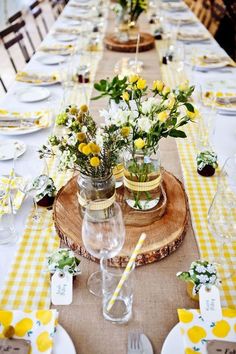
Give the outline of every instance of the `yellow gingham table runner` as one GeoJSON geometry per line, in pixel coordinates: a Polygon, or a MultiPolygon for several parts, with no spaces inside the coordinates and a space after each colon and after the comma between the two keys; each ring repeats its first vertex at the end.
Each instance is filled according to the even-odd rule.
{"type": "MultiPolygon", "coordinates": [[[[217,188],[217,174],[210,178],[200,176],[197,172],[196,158],[197,154],[196,142],[199,128],[197,122],[185,126],[185,131],[188,139],[176,139],[184,180],[185,188],[188,196],[192,222],[201,258],[211,260],[216,259],[219,255],[219,245],[209,230],[207,222],[207,213],[217,188]]],[[[222,306],[236,307],[236,277],[224,280],[221,289],[221,298],[222,306]]],[[[187,79],[186,74],[182,72],[178,73],[173,67],[161,64],[161,73],[163,81],[172,88],[174,88],[183,81],[187,79]]],[[[225,247],[224,255],[234,264],[236,264],[236,244],[234,243],[232,247],[225,247]]],[[[159,54],[160,62],[166,46],[165,41],[158,41],[156,44],[156,48],[159,54]]]]}
{"type": "MultiPolygon", "coordinates": [[[[60,243],[54,227],[52,216],[52,212],[39,207],[39,211],[41,216],[39,221],[36,224],[33,219],[34,209],[32,208],[27,218],[26,226],[13,262],[3,288],[0,294],[0,310],[6,309],[15,310],[24,310],[45,309],[50,307],[51,300],[50,297],[50,283],[49,274],[46,269],[46,256],[58,248],[60,243]]],[[[59,173],[57,166],[57,157],[49,161],[49,174],[53,179],[58,190],[72,177],[72,173],[59,173]]],[[[83,91],[77,89],[71,92],[70,102],[74,102],[79,106],[91,97],[93,86],[90,84],[85,86],[83,91]]],[[[93,76],[95,74],[99,60],[101,59],[102,53],[96,53],[95,59],[93,63],[93,76]]],[[[54,130],[55,134],[59,128],[55,126],[54,130]]]]}

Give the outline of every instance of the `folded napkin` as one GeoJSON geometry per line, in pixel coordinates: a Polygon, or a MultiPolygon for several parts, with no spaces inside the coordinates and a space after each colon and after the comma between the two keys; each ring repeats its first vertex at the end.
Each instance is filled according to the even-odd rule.
{"type": "Polygon", "coordinates": [[[28,112],[21,113],[17,112],[10,112],[6,110],[2,109],[0,109],[0,129],[4,128],[19,129],[37,127],[43,127],[41,128],[47,127],[50,123],[50,112],[45,110],[46,111],[28,112]]]}
{"type": "Polygon", "coordinates": [[[39,48],[39,50],[45,52],[55,54],[72,54],[75,49],[75,47],[71,44],[66,45],[60,44],[62,45],[56,44],[54,45],[41,45],[39,48]]]}
{"type": "Polygon", "coordinates": [[[42,74],[26,72],[18,72],[16,75],[16,80],[21,82],[37,84],[44,83],[53,83],[58,82],[58,75],[56,74],[42,74]]]}
{"type": "Polygon", "coordinates": [[[9,326],[11,326],[15,329],[10,331],[13,332],[13,338],[19,338],[31,341],[31,350],[30,354],[51,354],[53,345],[53,337],[56,331],[57,320],[58,318],[58,314],[56,310],[47,310],[29,311],[25,312],[16,310],[12,311],[0,310],[0,344],[2,338],[3,340],[9,331],[9,326]]]}
{"type": "Polygon", "coordinates": [[[196,22],[196,20],[195,19],[190,17],[191,18],[175,18],[171,17],[167,19],[169,20],[168,21],[174,24],[191,24],[196,22]]]}
{"type": "Polygon", "coordinates": [[[77,27],[58,27],[56,28],[55,29],[55,33],[61,33],[74,34],[78,34],[82,32],[81,28],[77,27]]]}
{"type": "Polygon", "coordinates": [[[208,34],[204,33],[196,33],[182,32],[178,32],[177,37],[180,40],[187,40],[191,41],[198,40],[208,40],[210,38],[208,34]]]}
{"type": "Polygon", "coordinates": [[[207,354],[207,340],[220,340],[225,341],[236,342],[235,330],[236,328],[236,309],[224,308],[222,310],[222,320],[215,322],[209,322],[203,319],[200,313],[200,310],[190,309],[189,310],[183,309],[178,309],[178,313],[180,324],[180,330],[183,338],[185,353],[188,354],[194,353],[203,354],[207,354]]]}
{"type": "Polygon", "coordinates": [[[231,66],[235,67],[236,65],[236,63],[230,58],[226,56],[222,56],[215,54],[207,54],[209,55],[204,55],[197,58],[196,59],[197,62],[201,65],[205,66],[213,64],[219,64],[224,63],[226,67],[227,66],[231,66]]]}
{"type": "MultiPolygon", "coordinates": [[[[17,189],[17,184],[18,186],[20,182],[21,184],[22,178],[20,177],[13,178],[10,182],[9,178],[5,177],[0,177],[0,185],[1,185],[5,186],[5,190],[7,190],[9,185],[10,189],[17,189]]],[[[25,194],[21,192],[18,190],[13,197],[13,203],[12,201],[13,208],[13,212],[15,212],[20,208],[25,197],[25,194]]],[[[3,215],[10,212],[10,207],[7,202],[2,204],[0,199],[0,215],[3,215]]]]}

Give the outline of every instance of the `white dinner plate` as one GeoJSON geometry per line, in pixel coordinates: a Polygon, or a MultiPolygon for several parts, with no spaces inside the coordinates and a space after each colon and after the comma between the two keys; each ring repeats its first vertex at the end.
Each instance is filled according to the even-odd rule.
{"type": "Polygon", "coordinates": [[[54,338],[54,344],[52,352],[52,354],[76,354],[76,351],[73,343],[70,337],[63,327],[60,325],[57,326],[57,331],[54,338]]]}
{"type": "Polygon", "coordinates": [[[0,161],[10,160],[14,158],[15,157],[19,157],[24,154],[24,153],[26,150],[26,145],[24,142],[17,140],[12,140],[8,139],[10,140],[4,140],[0,141],[0,161]]]}
{"type": "Polygon", "coordinates": [[[38,57],[38,59],[42,64],[47,65],[54,65],[62,63],[66,60],[65,59],[63,56],[59,55],[55,55],[49,54],[51,55],[46,55],[38,57]]]}
{"type": "Polygon", "coordinates": [[[211,63],[202,65],[197,63],[195,64],[194,65],[194,69],[197,70],[204,70],[208,71],[220,68],[226,67],[228,65],[229,61],[220,61],[222,62],[215,63],[211,63]]]}
{"type": "Polygon", "coordinates": [[[171,330],[166,338],[161,351],[161,354],[183,354],[184,352],[183,338],[182,337],[180,331],[180,324],[178,323],[171,330]]]}
{"type": "Polygon", "coordinates": [[[32,87],[29,91],[29,88],[19,91],[17,95],[20,102],[30,103],[37,102],[47,99],[50,95],[50,91],[48,89],[40,87],[32,87]]]}
{"type": "Polygon", "coordinates": [[[58,41],[63,42],[71,42],[77,39],[77,36],[72,34],[62,34],[59,33],[55,34],[55,37],[58,41]]]}

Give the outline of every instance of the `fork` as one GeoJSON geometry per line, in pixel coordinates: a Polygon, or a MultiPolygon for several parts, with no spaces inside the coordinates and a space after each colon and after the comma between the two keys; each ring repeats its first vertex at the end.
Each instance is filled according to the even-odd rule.
{"type": "Polygon", "coordinates": [[[128,334],[128,354],[141,354],[143,353],[143,349],[141,341],[140,333],[136,333],[132,332],[128,334]]]}

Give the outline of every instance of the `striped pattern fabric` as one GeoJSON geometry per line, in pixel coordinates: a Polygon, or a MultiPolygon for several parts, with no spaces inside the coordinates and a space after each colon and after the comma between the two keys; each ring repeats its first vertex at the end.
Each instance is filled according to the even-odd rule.
{"type": "MultiPolygon", "coordinates": [[[[185,187],[188,196],[192,222],[201,258],[212,261],[219,258],[220,245],[208,229],[207,216],[208,211],[213,198],[216,192],[217,184],[217,172],[212,178],[207,178],[200,176],[197,172],[196,158],[197,154],[197,149],[196,144],[198,137],[198,131],[199,127],[197,123],[188,124],[185,129],[187,135],[187,139],[176,139],[184,179],[185,187]]],[[[222,306],[232,307],[236,307],[236,277],[223,280],[221,290],[221,298],[222,306]]],[[[172,88],[175,87],[187,78],[185,74],[181,72],[181,74],[176,71],[171,70],[171,66],[165,65],[161,65],[162,80],[172,88]]],[[[231,246],[225,246],[224,256],[225,256],[229,264],[232,263],[236,264],[236,245],[235,243],[231,246]]],[[[163,40],[163,43],[158,42],[157,47],[160,59],[166,46],[163,40]]]]}

